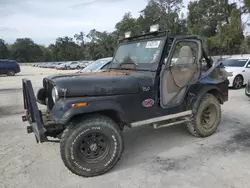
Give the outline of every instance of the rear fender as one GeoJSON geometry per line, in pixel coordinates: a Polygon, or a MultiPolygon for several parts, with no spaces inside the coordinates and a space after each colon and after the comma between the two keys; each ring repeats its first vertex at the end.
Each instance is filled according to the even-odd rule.
{"type": "Polygon", "coordinates": [[[202,88],[199,92],[195,93],[193,92],[189,92],[188,98],[189,96],[188,102],[189,100],[188,107],[189,109],[193,109],[193,113],[196,113],[195,109],[198,109],[193,105],[198,105],[205,94],[208,93],[212,94],[217,98],[221,105],[222,103],[223,105],[223,99],[222,95],[223,96],[221,92],[215,85],[210,85],[212,86],[207,86],[202,88]]]}

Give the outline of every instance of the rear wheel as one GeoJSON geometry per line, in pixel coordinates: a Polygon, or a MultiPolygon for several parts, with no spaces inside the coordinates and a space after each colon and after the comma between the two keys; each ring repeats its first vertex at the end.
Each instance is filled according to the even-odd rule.
{"type": "Polygon", "coordinates": [[[7,75],[8,76],[14,76],[15,75],[15,71],[13,70],[8,70],[7,75]]]}
{"type": "Polygon", "coordinates": [[[95,176],[103,174],[113,168],[119,160],[122,154],[123,150],[123,141],[122,134],[117,124],[111,119],[105,116],[98,116],[94,115],[96,116],[91,116],[80,122],[75,125],[69,126],[64,132],[61,138],[60,150],[62,159],[66,167],[72,172],[80,176],[89,177],[95,176]]]}
{"type": "Polygon", "coordinates": [[[190,133],[195,136],[200,137],[206,137],[211,135],[216,132],[217,129],[220,123],[221,117],[221,107],[219,102],[217,98],[211,94],[207,93],[203,97],[199,103],[200,104],[195,104],[194,107],[196,112],[194,116],[193,121],[187,124],[187,127],[190,133]]]}
{"type": "Polygon", "coordinates": [[[238,89],[242,88],[243,84],[243,77],[241,75],[237,75],[234,80],[233,83],[233,87],[234,89],[238,89]]]}

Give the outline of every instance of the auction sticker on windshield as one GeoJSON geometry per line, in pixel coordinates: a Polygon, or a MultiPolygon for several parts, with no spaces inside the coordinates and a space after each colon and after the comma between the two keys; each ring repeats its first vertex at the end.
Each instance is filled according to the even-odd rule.
{"type": "Polygon", "coordinates": [[[145,49],[146,48],[158,48],[160,44],[161,41],[151,41],[147,42],[145,49]]]}

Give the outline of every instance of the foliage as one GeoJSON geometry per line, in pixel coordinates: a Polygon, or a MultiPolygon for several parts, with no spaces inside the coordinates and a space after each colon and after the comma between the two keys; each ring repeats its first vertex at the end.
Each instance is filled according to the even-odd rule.
{"type": "Polygon", "coordinates": [[[19,38],[12,44],[6,44],[4,40],[0,39],[0,59],[9,58],[22,62],[53,61],[88,60],[94,60],[100,58],[112,56],[118,43],[118,40],[123,37],[125,32],[131,31],[134,36],[149,32],[150,26],[154,24],[160,24],[160,30],[167,30],[169,34],[176,35],[181,35],[192,34],[199,35],[203,37],[206,50],[212,55],[232,54],[241,53],[250,53],[250,36],[244,36],[243,33],[246,25],[242,21],[242,15],[250,14],[250,0],[240,0],[240,5],[227,0],[202,0],[190,1],[188,5],[188,14],[186,18],[181,12],[183,5],[183,0],[148,0],[147,6],[141,11],[138,18],[132,17],[131,13],[127,12],[119,22],[115,26],[115,30],[112,32],[103,31],[103,32],[92,29],[89,33],[79,32],[72,37],[66,36],[57,38],[55,43],[48,46],[37,45],[31,38],[19,38]]]}
{"type": "Polygon", "coordinates": [[[8,58],[9,54],[10,56],[9,51],[6,44],[4,40],[0,39],[0,59],[4,59],[8,58]]]}

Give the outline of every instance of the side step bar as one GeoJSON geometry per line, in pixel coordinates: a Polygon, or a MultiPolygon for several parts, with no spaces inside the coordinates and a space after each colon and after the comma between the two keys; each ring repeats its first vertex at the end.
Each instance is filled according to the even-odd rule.
{"type": "Polygon", "coordinates": [[[153,124],[154,124],[154,128],[157,128],[169,126],[176,124],[178,124],[190,121],[190,118],[185,117],[187,116],[191,116],[193,111],[189,110],[187,111],[186,111],[179,113],[163,116],[149,119],[132,123],[131,122],[131,127],[136,127],[144,125],[153,124]],[[173,119],[177,119],[175,118],[186,118],[175,122],[172,122],[165,125],[167,126],[161,125],[163,126],[158,126],[157,123],[173,119]]]}

